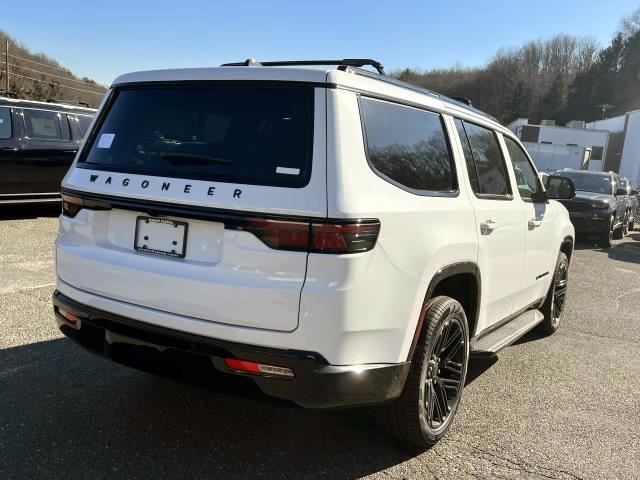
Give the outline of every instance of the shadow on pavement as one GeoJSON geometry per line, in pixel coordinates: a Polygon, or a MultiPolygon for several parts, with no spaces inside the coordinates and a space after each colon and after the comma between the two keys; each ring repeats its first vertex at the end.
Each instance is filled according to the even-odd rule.
{"type": "Polygon", "coordinates": [[[41,217],[59,217],[61,208],[59,203],[52,203],[50,204],[34,204],[12,205],[0,205],[0,221],[4,220],[25,219],[31,219],[41,217]]]}
{"type": "Polygon", "coordinates": [[[610,259],[625,262],[640,263],[640,232],[629,233],[627,238],[631,240],[623,243],[615,244],[608,250],[608,255],[610,259]]]}
{"type": "Polygon", "coordinates": [[[0,478],[178,478],[257,478],[356,478],[377,472],[403,462],[414,456],[401,450],[378,432],[368,411],[364,409],[323,412],[305,410],[266,401],[245,392],[240,396],[232,396],[222,388],[187,385],[133,370],[87,353],[65,338],[0,350],[0,478]]]}

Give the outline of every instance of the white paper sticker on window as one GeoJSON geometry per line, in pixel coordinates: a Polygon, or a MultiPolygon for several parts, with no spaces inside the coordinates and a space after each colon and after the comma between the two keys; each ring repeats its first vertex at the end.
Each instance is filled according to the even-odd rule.
{"type": "Polygon", "coordinates": [[[115,134],[109,133],[106,133],[102,134],[98,142],[97,148],[105,149],[109,149],[110,148],[115,137],[115,134]]]}
{"type": "Polygon", "coordinates": [[[280,167],[279,165],[276,169],[276,173],[282,174],[293,175],[299,175],[300,173],[300,169],[296,168],[280,167]]]}

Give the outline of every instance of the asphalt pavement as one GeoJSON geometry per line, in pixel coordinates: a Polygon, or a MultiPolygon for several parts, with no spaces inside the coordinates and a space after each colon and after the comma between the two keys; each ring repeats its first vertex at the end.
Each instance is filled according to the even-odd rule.
{"type": "Polygon", "coordinates": [[[0,210],[0,479],[49,478],[106,478],[139,479],[180,478],[336,478],[435,479],[497,478],[540,479],[640,479],[640,231],[636,231],[607,251],[588,244],[579,244],[572,262],[566,311],[558,333],[548,338],[531,333],[490,361],[473,361],[457,418],[448,436],[430,451],[418,453],[403,449],[378,432],[368,409],[327,412],[309,411],[266,399],[253,391],[209,384],[193,385],[138,372],[89,354],[62,336],[54,325],[50,299],[54,286],[54,241],[57,228],[57,209],[29,208],[0,210]]]}

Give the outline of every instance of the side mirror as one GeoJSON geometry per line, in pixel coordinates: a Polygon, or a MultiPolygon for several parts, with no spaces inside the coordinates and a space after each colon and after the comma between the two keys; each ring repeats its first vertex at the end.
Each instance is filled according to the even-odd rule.
{"type": "Polygon", "coordinates": [[[547,198],[559,200],[569,200],[575,198],[575,191],[576,191],[574,182],[570,178],[554,175],[550,175],[547,179],[546,186],[547,194],[547,198]]]}
{"type": "Polygon", "coordinates": [[[637,196],[640,192],[637,190],[636,189],[632,189],[630,193],[632,195],[637,196]]]}
{"type": "Polygon", "coordinates": [[[624,188],[618,188],[615,193],[615,196],[626,196],[627,194],[627,190],[624,188]]]}

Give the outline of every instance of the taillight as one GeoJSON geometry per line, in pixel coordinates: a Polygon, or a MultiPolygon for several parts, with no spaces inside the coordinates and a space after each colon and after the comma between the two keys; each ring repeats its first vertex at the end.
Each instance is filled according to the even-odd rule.
{"type": "Polygon", "coordinates": [[[251,232],[267,245],[272,248],[303,251],[307,251],[309,244],[309,233],[310,225],[306,222],[280,221],[275,220],[251,219],[247,221],[247,225],[244,230],[251,232]]]}
{"type": "Polygon", "coordinates": [[[71,194],[64,193],[61,195],[62,199],[62,214],[68,217],[73,218],[84,208],[96,210],[108,210],[112,207],[107,203],[92,200],[71,194]]]}
{"type": "Polygon", "coordinates": [[[317,253],[348,253],[365,252],[371,250],[375,245],[379,233],[380,225],[380,221],[370,221],[372,222],[338,223],[313,223],[311,226],[311,246],[310,251],[317,253]]]}
{"type": "Polygon", "coordinates": [[[304,251],[315,253],[339,254],[365,252],[370,250],[375,246],[380,228],[379,220],[349,221],[343,221],[320,223],[315,223],[303,221],[289,221],[254,219],[249,219],[241,229],[252,233],[271,248],[283,250],[304,251]]]}

